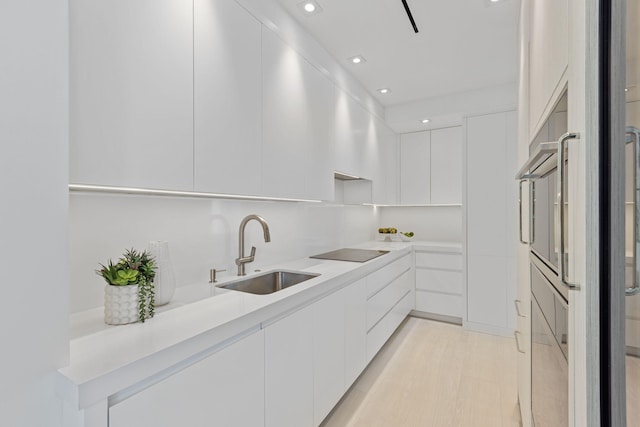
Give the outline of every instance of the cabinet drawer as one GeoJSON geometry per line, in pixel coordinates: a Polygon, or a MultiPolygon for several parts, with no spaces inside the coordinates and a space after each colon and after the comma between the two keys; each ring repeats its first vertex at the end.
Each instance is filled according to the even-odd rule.
{"type": "Polygon", "coordinates": [[[457,317],[462,317],[463,303],[462,296],[434,293],[417,290],[415,295],[416,301],[415,309],[422,312],[457,317]]]}
{"type": "Polygon", "coordinates": [[[408,271],[399,277],[377,293],[367,301],[367,330],[369,330],[387,313],[395,306],[397,302],[401,300],[410,290],[410,272],[408,271]]]}
{"type": "Polygon", "coordinates": [[[431,252],[416,252],[416,267],[420,267],[442,269],[455,270],[462,271],[462,255],[460,254],[439,253],[431,252]]]}
{"type": "Polygon", "coordinates": [[[462,287],[463,281],[462,276],[462,272],[442,270],[436,270],[416,268],[416,290],[434,291],[457,294],[462,294],[462,287]]]}
{"type": "Polygon", "coordinates": [[[411,259],[409,254],[372,273],[367,279],[367,297],[369,298],[374,294],[387,285],[394,279],[399,276],[405,271],[411,268],[411,259]]]}
{"type": "Polygon", "coordinates": [[[411,293],[407,293],[403,299],[395,305],[391,311],[367,334],[367,362],[369,362],[377,353],[406,317],[412,308],[412,304],[411,293]]]}

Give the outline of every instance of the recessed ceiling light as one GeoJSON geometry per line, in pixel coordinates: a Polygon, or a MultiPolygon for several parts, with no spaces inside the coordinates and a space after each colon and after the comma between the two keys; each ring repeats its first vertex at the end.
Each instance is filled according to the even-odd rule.
{"type": "Polygon", "coordinates": [[[358,64],[366,62],[365,58],[361,55],[358,55],[348,58],[353,64],[358,64]]]}
{"type": "Polygon", "coordinates": [[[386,88],[382,88],[378,89],[378,92],[382,94],[386,94],[390,92],[390,89],[386,88]]]}
{"type": "Polygon", "coordinates": [[[430,122],[430,119],[423,119],[422,118],[421,123],[426,124],[430,122]]]}
{"type": "Polygon", "coordinates": [[[298,7],[307,15],[314,15],[322,11],[322,8],[316,0],[306,0],[299,3],[298,2],[298,7]]]}

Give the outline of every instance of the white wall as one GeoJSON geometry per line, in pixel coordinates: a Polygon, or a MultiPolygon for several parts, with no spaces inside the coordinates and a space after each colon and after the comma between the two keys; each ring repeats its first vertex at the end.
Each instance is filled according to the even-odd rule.
{"type": "Polygon", "coordinates": [[[210,268],[227,269],[220,277],[237,274],[234,261],[238,256],[238,229],[241,221],[247,214],[259,214],[267,220],[271,234],[271,243],[264,243],[261,226],[253,220],[247,225],[245,248],[247,255],[252,245],[257,247],[256,260],[246,266],[248,272],[278,263],[335,249],[343,246],[374,239],[378,226],[377,210],[370,206],[346,206],[323,203],[299,203],[194,199],[85,194],[75,193],[70,197],[70,309],[71,313],[102,306],[104,281],[94,271],[100,262],[118,258],[125,248],[146,249],[149,240],[168,240],[178,287],[208,282],[210,268]]]}
{"type": "Polygon", "coordinates": [[[380,227],[394,227],[401,231],[414,231],[414,240],[424,241],[451,242],[462,242],[462,207],[380,207],[380,227]]]}
{"type": "Polygon", "coordinates": [[[0,138],[2,149],[0,164],[0,263],[3,293],[0,302],[0,412],[0,426],[58,426],[61,422],[61,406],[53,391],[52,373],[68,361],[68,303],[67,198],[68,102],[68,13],[66,0],[4,0],[0,4],[0,58],[2,71],[0,81],[0,138]]]}

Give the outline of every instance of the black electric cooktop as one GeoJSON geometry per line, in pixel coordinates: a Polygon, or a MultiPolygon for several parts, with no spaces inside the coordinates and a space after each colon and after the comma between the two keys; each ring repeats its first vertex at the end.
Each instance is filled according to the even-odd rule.
{"type": "Polygon", "coordinates": [[[389,251],[379,250],[356,249],[350,248],[341,249],[321,254],[311,256],[310,258],[333,260],[356,262],[365,262],[385,254],[389,253],[389,251]]]}

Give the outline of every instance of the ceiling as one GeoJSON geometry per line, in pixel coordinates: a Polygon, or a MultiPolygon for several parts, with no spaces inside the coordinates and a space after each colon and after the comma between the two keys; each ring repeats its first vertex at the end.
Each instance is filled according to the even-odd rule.
{"type": "Polygon", "coordinates": [[[306,29],[386,107],[427,98],[516,82],[518,59],[517,43],[519,10],[519,0],[502,0],[494,4],[487,0],[407,0],[419,30],[417,34],[413,31],[401,0],[317,0],[323,10],[315,15],[307,15],[299,5],[303,0],[276,0],[306,29]],[[356,55],[363,55],[366,62],[354,66],[348,59],[356,55]],[[377,92],[381,88],[389,88],[390,92],[384,95],[377,92]]]}

